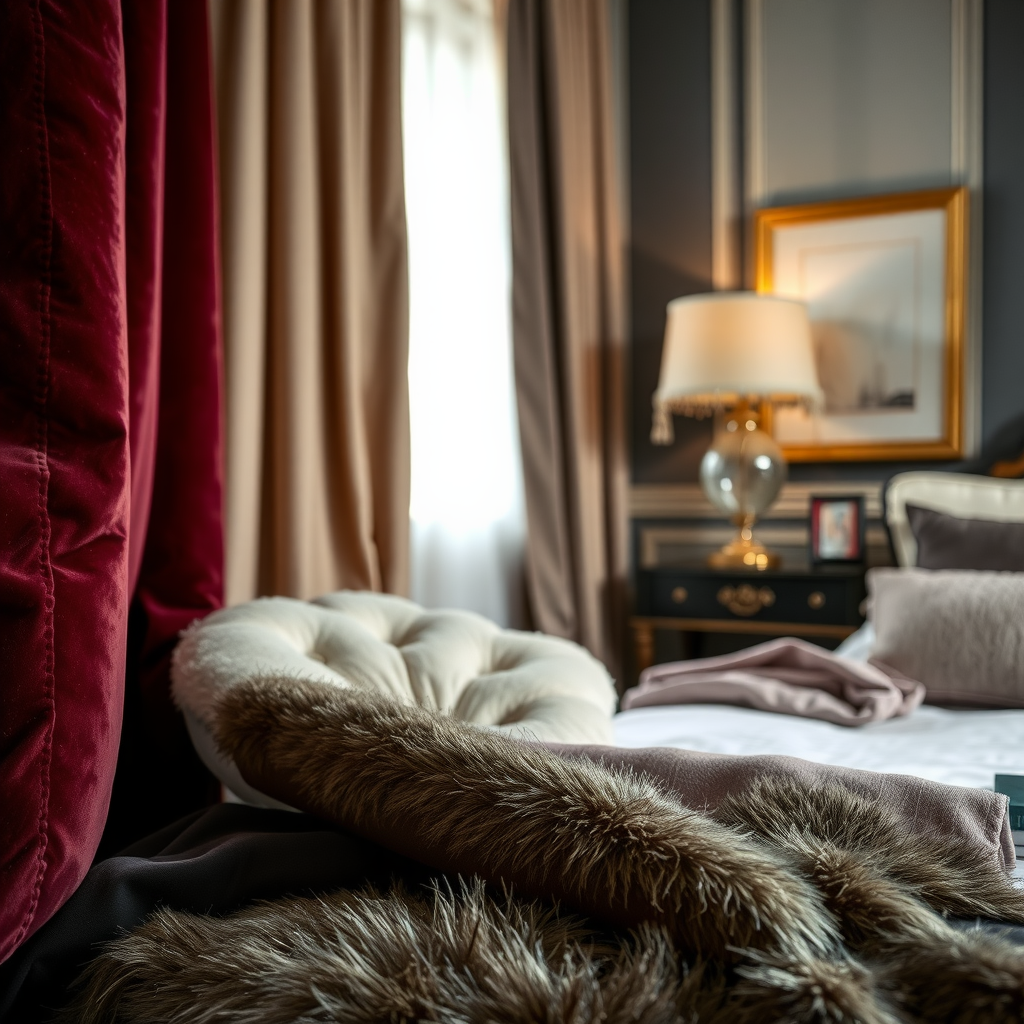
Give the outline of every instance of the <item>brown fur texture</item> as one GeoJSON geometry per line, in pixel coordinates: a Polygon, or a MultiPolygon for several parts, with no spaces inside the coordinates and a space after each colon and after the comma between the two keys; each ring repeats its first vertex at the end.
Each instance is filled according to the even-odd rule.
{"type": "Polygon", "coordinates": [[[219,741],[248,781],[264,792],[444,870],[463,870],[534,896],[559,898],[588,915],[627,926],[653,920],[664,925],[687,952],[723,960],[736,948],[755,948],[803,957],[830,954],[839,944],[837,927],[822,907],[819,894],[776,853],[741,841],[734,830],[672,800],[647,778],[573,761],[431,711],[324,684],[263,680],[228,692],[221,702],[219,741]]]}
{"type": "Polygon", "coordinates": [[[841,926],[848,949],[879,964],[876,971],[880,984],[913,1019],[942,1020],[955,1024],[1024,1020],[1024,951],[982,933],[967,933],[951,928],[940,914],[993,918],[1024,924],[1024,895],[995,864],[970,858],[959,845],[937,836],[910,836],[896,817],[860,796],[838,788],[801,791],[763,779],[750,790],[725,801],[716,812],[717,818],[751,830],[762,843],[791,852],[796,870],[813,881],[841,926]]]}
{"type": "Polygon", "coordinates": [[[64,1014],[66,1024],[215,1024],[298,1024],[302,1022],[506,1022],[516,1024],[760,1024],[768,1020],[814,1023],[861,1020],[865,1024],[895,1024],[896,1019],[878,1011],[865,972],[852,964],[752,965],[746,980],[730,986],[724,972],[708,964],[686,965],[663,928],[648,925],[615,940],[595,939],[584,922],[536,903],[491,896],[479,881],[454,891],[442,887],[418,896],[404,891],[341,893],[318,900],[296,898],[257,905],[222,919],[162,910],[127,938],[111,943],[87,971],[85,987],[64,1014]]]}
{"type": "Polygon", "coordinates": [[[555,756],[438,714],[322,685],[263,680],[232,691],[222,701],[219,740],[249,782],[268,793],[450,872],[472,873],[543,900],[495,899],[477,882],[454,893],[341,893],[322,900],[282,900],[220,919],[165,912],[106,950],[89,969],[72,1018],[89,1024],[236,1021],[246,1024],[311,1021],[532,1021],[733,1024],[890,1024],[913,1021],[983,1024],[1024,1019],[1024,951],[990,935],[957,932],[942,919],[945,912],[1024,921],[1024,898],[1000,871],[973,863],[952,845],[912,835],[875,805],[839,787],[808,790],[767,780],[725,802],[712,818],[681,806],[645,778],[555,756]],[[587,916],[575,919],[550,909],[558,899],[587,916]],[[595,943],[588,928],[618,926],[595,943]]]}

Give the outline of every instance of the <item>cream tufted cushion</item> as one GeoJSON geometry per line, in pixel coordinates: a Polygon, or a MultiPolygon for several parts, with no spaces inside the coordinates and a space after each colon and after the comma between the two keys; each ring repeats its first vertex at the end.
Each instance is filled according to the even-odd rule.
{"type": "Polygon", "coordinates": [[[260,675],[318,680],[387,695],[399,701],[448,712],[458,719],[528,739],[569,743],[612,743],[611,718],[616,699],[612,682],[602,664],[572,642],[544,635],[504,630],[476,614],[458,611],[428,611],[410,601],[389,595],[342,591],[308,602],[285,598],[265,598],[217,612],[188,628],[175,651],[172,668],[173,693],[186,718],[194,744],[207,765],[234,793],[251,802],[274,806],[275,802],[248,787],[234,766],[217,751],[212,739],[216,697],[231,687],[260,675]]]}

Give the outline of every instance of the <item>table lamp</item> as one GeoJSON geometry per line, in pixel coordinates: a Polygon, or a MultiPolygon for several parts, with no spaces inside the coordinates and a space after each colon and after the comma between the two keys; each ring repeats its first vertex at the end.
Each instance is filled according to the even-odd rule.
{"type": "Polygon", "coordinates": [[[771,435],[760,428],[762,416],[774,404],[800,404],[812,410],[820,405],[822,395],[815,367],[810,325],[804,303],[768,295],[720,292],[678,298],[669,303],[659,383],[653,397],[652,443],[667,445],[674,441],[672,413],[701,417],[716,415],[714,440],[702,460],[700,478],[707,499],[738,526],[737,537],[707,559],[713,567],[765,569],[779,564],[779,557],[754,540],[753,523],[774,501],[786,477],[786,461],[771,435]]]}

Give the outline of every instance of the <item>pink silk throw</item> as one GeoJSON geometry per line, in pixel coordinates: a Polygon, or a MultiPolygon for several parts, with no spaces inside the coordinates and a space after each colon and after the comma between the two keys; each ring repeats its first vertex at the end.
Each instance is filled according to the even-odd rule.
{"type": "Polygon", "coordinates": [[[776,639],[732,654],[652,666],[641,674],[639,684],[623,694],[622,710],[653,705],[704,703],[740,705],[766,711],[819,719],[845,726],[857,726],[907,714],[920,705],[925,695],[924,685],[883,666],[846,659],[817,646],[797,639],[776,639]]]}
{"type": "Polygon", "coordinates": [[[538,745],[567,758],[583,758],[613,769],[623,769],[652,778],[666,793],[694,810],[713,811],[729,795],[746,791],[762,778],[789,781],[808,791],[826,785],[839,785],[893,813],[904,825],[909,835],[928,834],[954,838],[977,859],[994,860],[1010,872],[1017,865],[1006,796],[988,790],[944,784],[916,777],[814,763],[799,758],[779,755],[730,755],[661,747],[632,749],[603,746],[547,743],[538,745]]]}

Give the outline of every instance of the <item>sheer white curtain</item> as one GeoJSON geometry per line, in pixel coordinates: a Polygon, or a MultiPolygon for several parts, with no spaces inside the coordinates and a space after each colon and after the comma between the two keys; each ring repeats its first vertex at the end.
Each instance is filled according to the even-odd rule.
{"type": "Polygon", "coordinates": [[[511,256],[504,84],[491,0],[403,0],[403,123],[410,276],[411,552],[411,595],[427,607],[459,607],[479,612],[506,626],[524,624],[522,571],[525,522],[521,464],[512,370],[510,315],[511,256]]]}

